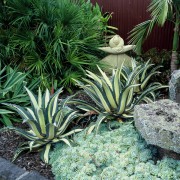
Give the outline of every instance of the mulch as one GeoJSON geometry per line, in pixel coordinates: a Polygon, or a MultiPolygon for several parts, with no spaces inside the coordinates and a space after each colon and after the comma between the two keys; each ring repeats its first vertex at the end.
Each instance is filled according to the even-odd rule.
{"type": "MultiPolygon", "coordinates": [[[[24,153],[19,156],[13,163],[22,168],[29,171],[36,171],[40,173],[43,176],[50,180],[54,180],[54,176],[51,170],[51,166],[44,163],[40,158],[40,156],[38,152],[35,152],[31,153],[24,153]]],[[[4,132],[1,132],[0,135],[0,156],[10,161],[11,161],[18,146],[22,143],[26,141],[25,139],[17,134],[13,131],[8,131],[4,132]]],[[[24,129],[26,128],[26,125],[19,123],[15,123],[14,126],[17,127],[24,129]]]]}

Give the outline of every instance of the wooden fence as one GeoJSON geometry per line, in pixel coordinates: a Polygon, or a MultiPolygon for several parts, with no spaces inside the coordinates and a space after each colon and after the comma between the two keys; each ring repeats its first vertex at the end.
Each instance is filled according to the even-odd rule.
{"type": "MultiPolygon", "coordinates": [[[[110,25],[117,27],[119,29],[117,33],[118,34],[125,40],[125,43],[129,42],[128,41],[127,36],[128,38],[128,32],[130,32],[134,26],[146,20],[150,19],[150,14],[146,11],[149,4],[150,4],[150,0],[92,0],[90,1],[94,4],[97,2],[102,9],[102,10],[105,14],[105,12],[113,13],[112,18],[110,21],[110,25]]],[[[166,23],[163,28],[157,27],[154,29],[152,33],[146,41],[143,47],[145,51],[152,48],[156,47],[158,49],[166,49],[171,50],[172,48],[173,28],[173,24],[171,23],[166,23]]]]}

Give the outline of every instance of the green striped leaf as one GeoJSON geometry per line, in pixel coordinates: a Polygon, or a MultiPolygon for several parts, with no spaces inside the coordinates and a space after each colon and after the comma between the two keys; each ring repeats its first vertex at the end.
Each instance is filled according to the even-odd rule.
{"type": "Polygon", "coordinates": [[[117,114],[122,114],[125,110],[128,97],[130,90],[135,87],[139,86],[139,84],[135,84],[137,85],[132,85],[125,88],[121,95],[121,96],[118,109],[117,112],[117,114]]]}
{"type": "Polygon", "coordinates": [[[43,151],[41,153],[41,159],[46,163],[50,162],[49,161],[49,153],[52,145],[51,144],[47,144],[43,149],[43,151]]]}
{"type": "Polygon", "coordinates": [[[36,136],[41,139],[45,137],[41,134],[41,129],[39,124],[35,121],[29,120],[26,121],[26,122],[30,127],[36,136]]]}
{"type": "Polygon", "coordinates": [[[46,134],[46,126],[45,117],[42,109],[39,109],[37,113],[38,115],[38,122],[40,126],[41,132],[42,134],[46,134]]]}
{"type": "Polygon", "coordinates": [[[28,113],[25,109],[25,108],[22,107],[17,105],[5,103],[1,103],[4,105],[11,107],[19,113],[19,114],[22,118],[22,119],[26,121],[26,120],[30,119],[30,117],[28,113]]]}
{"type": "Polygon", "coordinates": [[[108,117],[106,115],[102,114],[101,113],[98,117],[96,124],[96,135],[98,133],[99,127],[103,120],[104,120],[108,117]]]}
{"type": "Polygon", "coordinates": [[[46,139],[51,140],[56,137],[56,133],[57,131],[56,126],[55,126],[52,124],[48,124],[46,127],[46,133],[47,131],[46,138],[46,139]]]}
{"type": "Polygon", "coordinates": [[[27,88],[25,87],[26,90],[29,96],[31,102],[31,106],[32,105],[34,109],[39,109],[39,107],[36,96],[27,88]]]}

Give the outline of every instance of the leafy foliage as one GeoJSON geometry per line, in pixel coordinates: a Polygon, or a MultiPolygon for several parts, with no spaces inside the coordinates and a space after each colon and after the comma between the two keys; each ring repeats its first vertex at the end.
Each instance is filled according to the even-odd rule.
{"type": "Polygon", "coordinates": [[[136,47],[135,49],[138,54],[140,54],[142,50],[142,45],[147,38],[149,36],[156,24],[162,27],[167,19],[168,20],[169,20],[175,24],[175,30],[173,44],[173,51],[175,51],[178,49],[179,43],[179,37],[178,28],[180,23],[179,18],[180,20],[180,5],[179,0],[151,0],[151,2],[148,8],[148,12],[149,11],[151,15],[151,19],[141,23],[134,27],[130,33],[130,37],[129,35],[130,41],[128,42],[136,45],[136,47]]]}
{"type": "Polygon", "coordinates": [[[150,72],[149,70],[152,65],[148,62],[145,64],[140,64],[138,66],[134,60],[132,60],[132,69],[122,65],[120,69],[114,69],[110,78],[99,68],[101,76],[95,74],[89,71],[88,70],[86,75],[91,79],[82,78],[86,84],[80,81],[76,81],[81,88],[83,88],[86,93],[96,104],[96,106],[88,104],[87,102],[80,100],[72,100],[71,103],[80,104],[78,107],[86,111],[93,111],[99,114],[97,122],[94,126],[98,129],[101,122],[106,118],[111,119],[112,117],[121,118],[129,118],[133,117],[134,106],[142,102],[152,102],[155,98],[154,91],[163,88],[168,87],[156,82],[148,84],[150,78],[155,74],[159,73],[156,71],[158,67],[153,68],[150,72]]]}
{"type": "MultiPolygon", "coordinates": [[[[28,82],[28,88],[32,89],[30,90],[34,89],[39,82],[39,80],[37,79],[33,79],[31,76],[31,82],[28,81],[28,74],[22,73],[17,71],[16,68],[14,71],[11,67],[7,66],[6,66],[3,68],[0,67],[0,103],[14,103],[23,105],[27,105],[29,100],[28,96],[24,88],[25,85],[27,85],[27,80],[28,82]]],[[[12,120],[16,121],[20,121],[14,116],[13,116],[9,114],[14,113],[6,107],[4,105],[0,104],[0,120],[4,125],[8,126],[12,126],[12,120]]]]}
{"type": "Polygon", "coordinates": [[[78,1],[74,0],[17,0],[7,0],[0,8],[0,37],[1,41],[0,46],[0,57],[4,64],[18,64],[21,68],[25,68],[36,75],[41,76],[43,86],[48,87],[53,86],[53,82],[57,79],[59,83],[58,86],[63,85],[67,87],[73,86],[74,82],[71,78],[78,79],[84,74],[84,69],[95,69],[101,54],[97,47],[99,47],[104,41],[103,35],[109,31],[107,24],[107,22],[110,16],[103,17],[103,16],[98,5],[94,6],[89,1],[81,0],[78,1]]]}
{"type": "Polygon", "coordinates": [[[163,66],[159,69],[161,72],[161,73],[156,75],[151,78],[151,81],[156,81],[164,84],[168,84],[170,79],[170,64],[171,56],[171,52],[170,52],[166,50],[162,50],[160,51],[155,48],[149,50],[140,57],[142,58],[141,60],[142,62],[146,62],[146,61],[150,60],[151,63],[155,64],[155,66],[163,66]]]}
{"type": "Polygon", "coordinates": [[[62,141],[70,146],[70,140],[67,139],[67,137],[77,132],[79,132],[83,129],[75,129],[69,132],[65,132],[70,123],[78,116],[77,112],[65,107],[65,105],[68,99],[64,100],[59,109],[58,104],[58,95],[62,92],[62,88],[57,91],[51,96],[49,91],[47,89],[43,97],[40,88],[38,94],[37,98],[30,90],[26,88],[26,90],[30,98],[32,107],[30,108],[25,108],[17,105],[4,103],[4,104],[13,108],[17,111],[22,118],[24,123],[28,124],[31,130],[25,130],[14,127],[7,127],[8,130],[13,130],[27,139],[28,141],[24,143],[19,147],[15,153],[13,160],[15,160],[20,153],[25,150],[33,151],[34,150],[39,150],[42,152],[41,156],[44,162],[48,163],[48,158],[49,152],[53,144],[62,141]]]}
{"type": "Polygon", "coordinates": [[[156,156],[156,149],[148,146],[144,140],[140,136],[137,132],[132,124],[128,123],[123,123],[113,122],[112,126],[113,130],[108,132],[106,126],[102,125],[100,131],[101,129],[101,134],[96,135],[92,134],[86,136],[85,131],[81,132],[75,136],[75,141],[77,142],[78,146],[72,148],[63,146],[63,144],[58,144],[50,156],[50,162],[56,180],[67,179],[73,179],[71,180],[82,179],[90,180],[113,179],[131,180],[140,179],[180,179],[180,174],[179,172],[180,168],[180,160],[175,160],[168,158],[164,158],[163,160],[159,160],[155,163],[153,160],[154,156],[156,156]]]}

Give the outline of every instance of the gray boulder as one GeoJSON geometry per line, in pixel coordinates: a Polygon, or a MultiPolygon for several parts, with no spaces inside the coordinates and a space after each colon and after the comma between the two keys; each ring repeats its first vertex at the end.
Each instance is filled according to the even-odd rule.
{"type": "Polygon", "coordinates": [[[177,71],[174,71],[171,77],[171,79],[169,83],[169,93],[170,99],[176,102],[180,103],[180,70],[175,70],[177,71]]]}
{"type": "Polygon", "coordinates": [[[167,100],[162,100],[149,104],[143,104],[135,106],[134,115],[135,125],[138,130],[142,136],[146,141],[149,144],[155,145],[165,149],[173,151],[177,153],[180,153],[180,105],[170,100],[166,99],[167,100]]]}

